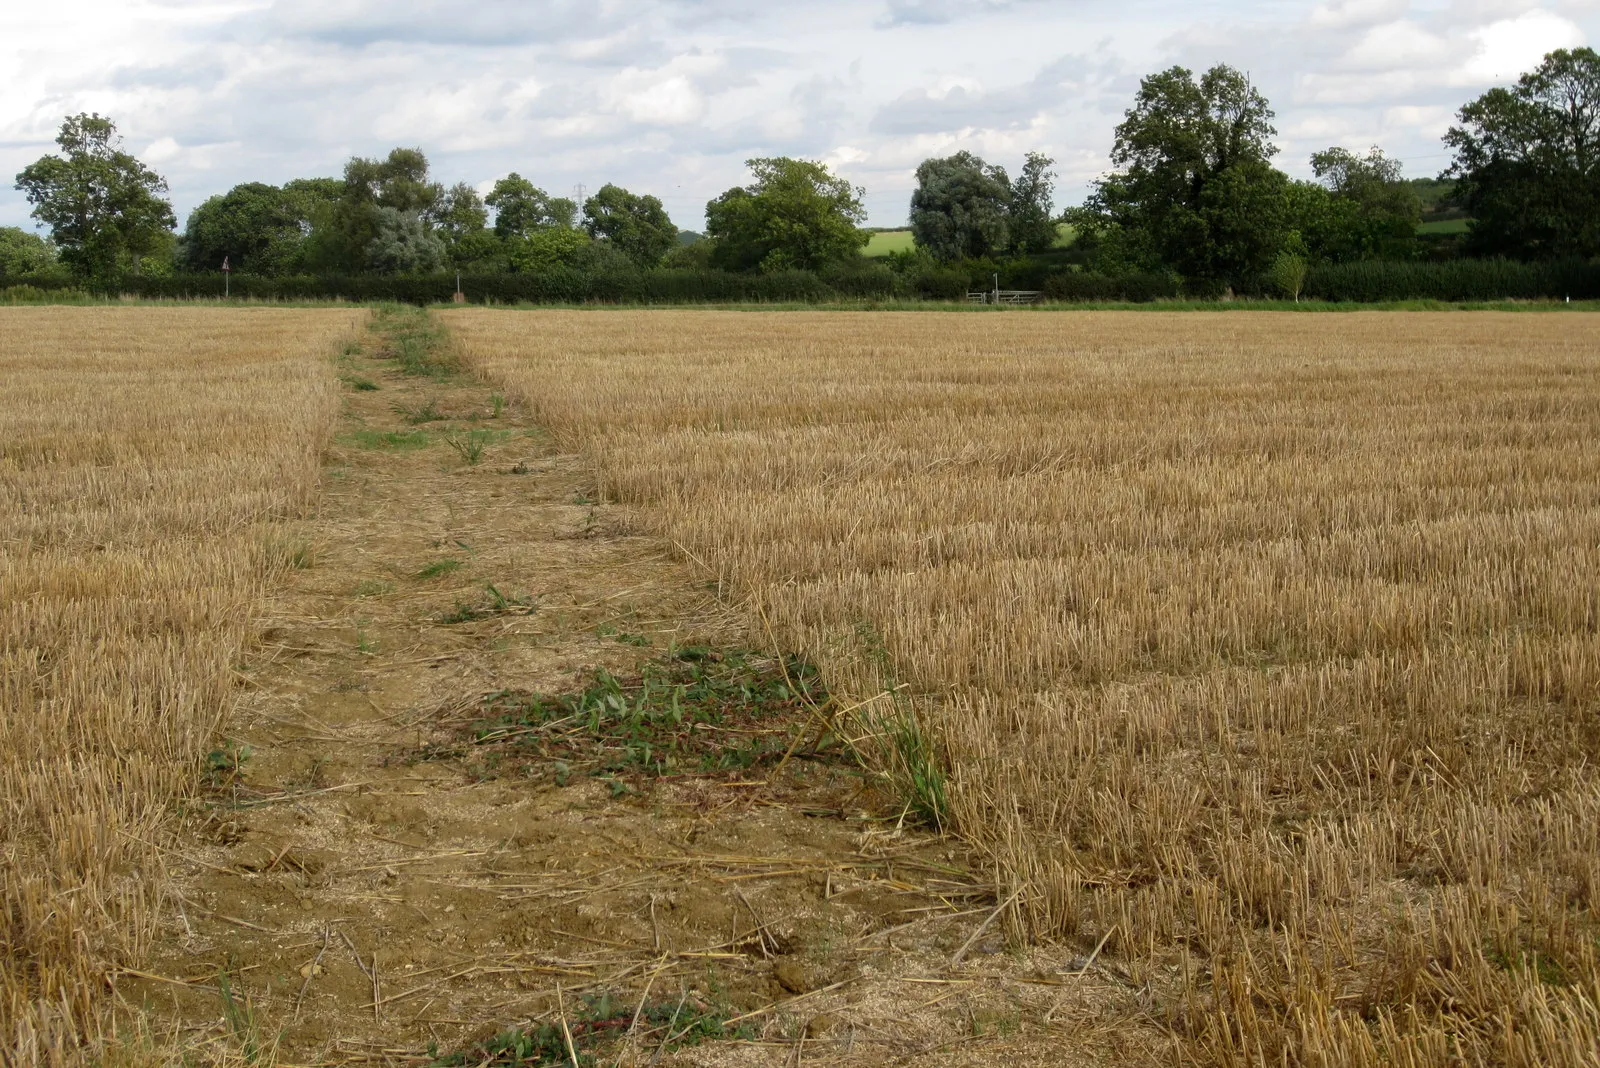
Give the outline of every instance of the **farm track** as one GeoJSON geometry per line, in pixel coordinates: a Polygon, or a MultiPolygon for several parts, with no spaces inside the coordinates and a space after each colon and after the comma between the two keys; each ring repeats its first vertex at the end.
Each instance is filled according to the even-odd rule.
{"type": "Polygon", "coordinates": [[[118,1004],[171,1027],[180,1046],[276,1051],[281,1064],[422,1064],[510,1026],[603,1024],[602,996],[623,1007],[688,1005],[708,1018],[747,1014],[738,1036],[666,1050],[647,1012],[633,1039],[597,1046],[604,1063],[718,1064],[1067,1063],[1152,1059],[1155,1031],[1134,1024],[1140,997],[1118,974],[1071,959],[1068,950],[1009,951],[996,928],[979,929],[996,905],[992,888],[944,840],[905,828],[844,764],[796,759],[769,783],[764,770],[687,777],[624,791],[577,773],[563,784],[495,772],[461,742],[486,694],[571,691],[597,666],[625,678],[675,643],[751,644],[743,622],[657,540],[628,532],[610,507],[592,503],[592,474],[581,457],[557,453],[518,406],[503,407],[479,381],[402,375],[377,334],[340,368],[348,384],[368,380],[379,389],[346,389],[341,427],[327,464],[319,513],[301,528],[304,567],[290,572],[259,619],[258,637],[240,671],[244,691],[189,843],[170,861],[175,882],[155,959],[116,980],[118,1004]],[[477,431],[484,453],[474,465],[450,447],[477,431]],[[492,606],[476,618],[445,622],[488,597],[492,606]]]}

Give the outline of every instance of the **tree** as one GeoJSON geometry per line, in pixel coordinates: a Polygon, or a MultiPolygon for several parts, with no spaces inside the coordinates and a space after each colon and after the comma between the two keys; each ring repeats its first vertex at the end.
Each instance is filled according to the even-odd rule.
{"type": "Polygon", "coordinates": [[[515,236],[505,239],[506,256],[513,271],[537,271],[568,263],[590,241],[582,231],[562,226],[551,225],[533,231],[525,236],[515,236]]]}
{"type": "Polygon", "coordinates": [[[165,180],[122,149],[114,122],[97,114],[80,114],[64,120],[56,140],[63,154],[43,156],[17,175],[16,186],[33,206],[32,216],[50,227],[62,260],[79,276],[106,276],[126,266],[137,271],[140,258],[166,248],[175,219],[170,205],[163,195],[168,189],[165,180]]]}
{"type": "Polygon", "coordinates": [[[655,267],[677,242],[678,231],[657,197],[636,195],[621,187],[608,183],[584,203],[585,229],[596,240],[609,242],[641,267],[655,267]]]}
{"type": "Polygon", "coordinates": [[[711,254],[714,266],[739,270],[813,269],[856,255],[871,237],[859,227],[865,221],[864,190],[833,174],[820,162],[780,157],[746,160],[756,180],[750,185],[729,190],[706,205],[707,236],[716,242],[711,254]]]}
{"type": "Polygon", "coordinates": [[[1013,250],[1025,254],[1043,252],[1053,247],[1058,237],[1057,225],[1053,214],[1054,160],[1038,152],[1029,152],[1021,172],[1011,187],[1009,221],[1010,243],[1013,250]]]}
{"type": "Polygon", "coordinates": [[[1416,227],[1421,218],[1421,203],[1414,189],[1403,180],[1401,162],[1389,158],[1375,145],[1363,156],[1340,147],[1329,148],[1310,157],[1314,173],[1330,191],[1336,203],[1334,213],[1341,223],[1339,237],[1343,254],[1327,256],[1332,259],[1382,258],[1407,259],[1415,252],[1416,227]]]}
{"type": "Polygon", "coordinates": [[[1241,72],[1225,65],[1214,67],[1197,80],[1190,71],[1179,66],[1143,79],[1134,104],[1117,129],[1111,161],[1123,170],[1100,180],[1084,208],[1072,214],[1089,244],[1116,248],[1138,269],[1171,268],[1190,278],[1226,282],[1263,271],[1284,245],[1286,177],[1269,165],[1274,153],[1271,108],[1241,72]]]}
{"type": "Polygon", "coordinates": [[[925,160],[916,171],[918,185],[911,198],[910,221],[914,243],[940,261],[985,257],[1008,247],[1011,237],[1009,216],[1013,191],[1005,170],[963,150],[947,158],[925,160]]]}
{"type": "Polygon", "coordinates": [[[179,259],[185,269],[193,271],[218,271],[225,257],[234,271],[273,275],[292,272],[299,267],[302,247],[309,229],[302,198],[281,188],[261,183],[244,183],[207,200],[189,214],[181,242],[179,259]]]}
{"type": "Polygon", "coordinates": [[[487,206],[495,211],[495,233],[502,238],[526,237],[538,230],[553,227],[571,229],[574,225],[578,206],[570,199],[553,197],[518,174],[513,172],[496,182],[486,201],[487,206]]]}
{"type": "Polygon", "coordinates": [[[0,227],[0,278],[50,273],[57,266],[57,252],[53,243],[37,234],[15,227],[0,227]]]}
{"type": "Polygon", "coordinates": [[[1458,179],[1455,195],[1473,218],[1467,246],[1476,252],[1525,258],[1589,257],[1600,254],[1600,54],[1589,48],[1549,52],[1537,69],[1521,76],[1513,87],[1491,89],[1458,112],[1460,123],[1443,138],[1456,157],[1444,176],[1458,179]]]}
{"type": "MultiPolygon", "coordinates": [[[[444,187],[430,179],[428,159],[419,148],[395,148],[382,160],[354,157],[347,163],[337,199],[317,212],[314,231],[305,253],[309,265],[322,270],[360,270],[378,263],[409,262],[415,256],[401,250],[409,246],[418,229],[430,231],[427,219],[444,197],[444,187]],[[399,227],[388,210],[415,221],[416,226],[399,227]],[[382,234],[385,246],[381,251],[372,249],[382,234]]],[[[316,198],[316,189],[305,189],[302,194],[316,198]]],[[[388,271],[417,269],[410,267],[385,267],[388,271]]]]}
{"type": "Polygon", "coordinates": [[[443,267],[448,254],[447,244],[419,216],[394,207],[382,206],[376,208],[374,214],[374,234],[366,249],[366,265],[372,270],[385,273],[404,273],[433,271],[443,267]]]}

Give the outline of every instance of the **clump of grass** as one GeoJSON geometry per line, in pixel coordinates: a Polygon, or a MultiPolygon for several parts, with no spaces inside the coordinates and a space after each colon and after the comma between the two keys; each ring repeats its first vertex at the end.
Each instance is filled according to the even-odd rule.
{"type": "Polygon", "coordinates": [[[431,397],[425,404],[418,406],[411,406],[397,405],[394,410],[408,423],[415,425],[442,420],[446,416],[439,410],[437,399],[431,397]]]}
{"type": "Polygon", "coordinates": [[[738,1011],[686,991],[680,997],[649,1002],[641,1006],[605,993],[582,1000],[565,1020],[554,1020],[507,1030],[451,1054],[440,1054],[435,1047],[428,1052],[437,1068],[531,1068],[538,1066],[570,1066],[574,1068],[598,1068],[601,1052],[630,1036],[653,1049],[670,1050],[718,1039],[750,1039],[756,1032],[749,1023],[729,1024],[738,1011]],[[571,1059],[577,1053],[576,1067],[571,1059]]]}
{"type": "Polygon", "coordinates": [[[624,631],[611,624],[601,624],[595,629],[598,637],[609,637],[619,643],[641,647],[649,646],[652,642],[648,636],[624,631]]]}
{"type": "Polygon", "coordinates": [[[471,745],[501,749],[492,760],[496,766],[520,765],[527,774],[550,774],[560,782],[573,771],[613,781],[614,793],[625,778],[741,771],[777,761],[790,749],[794,718],[827,700],[815,667],[796,657],[774,658],[749,649],[723,649],[694,645],[678,647],[644,664],[637,675],[620,678],[604,668],[595,668],[583,689],[561,694],[502,692],[485,698],[485,715],[468,730],[471,745]]]}
{"type": "Polygon", "coordinates": [[[485,447],[491,439],[493,432],[486,430],[472,430],[462,434],[452,434],[445,437],[446,442],[468,465],[476,465],[481,461],[485,447]]]}
{"type": "Polygon", "coordinates": [[[502,415],[506,405],[506,400],[503,393],[497,391],[491,394],[492,413],[491,418],[495,419],[499,419],[502,415]]]}
{"type": "Polygon", "coordinates": [[[537,607],[531,599],[525,596],[505,596],[492,584],[486,583],[484,587],[485,595],[477,601],[471,602],[458,601],[453,609],[437,617],[437,621],[444,624],[459,624],[499,615],[530,614],[537,607]]]}
{"type": "Polygon", "coordinates": [[[350,375],[341,377],[342,381],[352,389],[356,391],[376,391],[380,389],[377,383],[365,377],[350,375]]]}
{"type": "Polygon", "coordinates": [[[454,573],[464,565],[460,560],[453,558],[442,558],[426,565],[416,573],[415,578],[421,580],[429,580],[454,573]]]}
{"type": "Polygon", "coordinates": [[[350,440],[359,447],[370,449],[392,449],[405,451],[426,448],[431,444],[431,439],[425,430],[399,431],[384,431],[362,428],[350,433],[350,440]]]}
{"type": "Polygon", "coordinates": [[[381,580],[365,579],[357,583],[354,592],[357,597],[370,597],[387,595],[395,590],[393,583],[381,580]]]}
{"type": "Polygon", "coordinates": [[[381,355],[392,357],[406,374],[444,379],[459,369],[459,358],[444,328],[426,309],[400,304],[382,304],[377,308],[370,328],[384,338],[384,348],[381,355]]]}

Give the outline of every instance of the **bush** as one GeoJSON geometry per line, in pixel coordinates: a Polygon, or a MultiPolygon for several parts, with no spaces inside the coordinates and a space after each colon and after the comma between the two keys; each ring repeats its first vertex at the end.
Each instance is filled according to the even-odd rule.
{"type": "Polygon", "coordinates": [[[1122,301],[1145,303],[1160,299],[1172,299],[1181,295],[1177,279],[1171,275],[1159,273],[1143,273],[1115,276],[1110,276],[1092,272],[1063,272],[1050,276],[1044,283],[1043,291],[1046,297],[1053,300],[1072,302],[1107,302],[1122,301]]]}
{"type": "Polygon", "coordinates": [[[1450,302],[1483,302],[1513,299],[1600,299],[1600,265],[1579,261],[1532,263],[1503,260],[1460,260],[1440,261],[1371,261],[1313,266],[1308,272],[1302,296],[1326,301],[1373,302],[1423,299],[1450,302]]]}
{"type": "Polygon", "coordinates": [[[21,304],[55,302],[66,300],[83,300],[87,295],[83,291],[73,288],[43,288],[29,284],[19,284],[0,287],[0,304],[21,304]]]}

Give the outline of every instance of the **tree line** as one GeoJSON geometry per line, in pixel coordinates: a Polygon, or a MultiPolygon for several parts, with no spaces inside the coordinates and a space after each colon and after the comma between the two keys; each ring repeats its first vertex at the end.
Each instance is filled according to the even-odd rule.
{"type": "MultiPolygon", "coordinates": [[[[1362,154],[1334,146],[1311,156],[1312,181],[1294,180],[1277,168],[1271,104],[1243,73],[1222,64],[1200,74],[1176,66],[1145,78],[1113,137],[1112,172],[1096,181],[1084,204],[1055,211],[1053,159],[1030,152],[1017,177],[967,151],[921,163],[908,209],[914,249],[892,255],[875,269],[944,280],[935,290],[994,273],[1033,281],[1073,273],[1103,279],[1152,279],[1150,286],[1200,294],[1236,287],[1297,297],[1309,274],[1329,265],[1418,261],[1422,195],[1444,191],[1471,221],[1462,247],[1465,255],[1542,262],[1600,257],[1600,55],[1584,48],[1550,52],[1535,70],[1464,105],[1444,140],[1454,159],[1437,183],[1406,182],[1400,164],[1376,147],[1362,154]]],[[[179,234],[164,179],[124,149],[113,122],[95,113],[66,118],[57,137],[58,150],[25,167],[15,179],[49,236],[0,227],[0,279],[62,275],[88,280],[231,270],[261,277],[421,276],[456,270],[479,276],[572,270],[589,276],[670,269],[762,274],[855,270],[868,240],[862,190],[815,161],[776,157],[749,160],[751,181],[708,202],[704,236],[679,232],[658,198],[609,183],[579,204],[512,172],[482,195],[471,184],[439,182],[420,148],[397,148],[381,159],[349,159],[342,177],[240,184],[196,207],[179,234]]],[[[1061,278],[1058,290],[1095,286],[1061,278]]]]}

